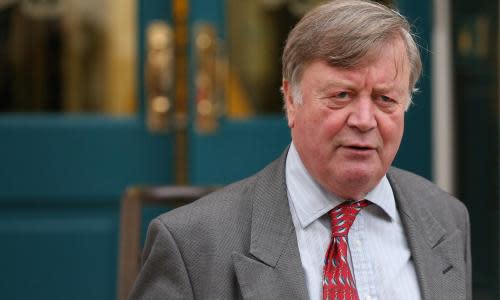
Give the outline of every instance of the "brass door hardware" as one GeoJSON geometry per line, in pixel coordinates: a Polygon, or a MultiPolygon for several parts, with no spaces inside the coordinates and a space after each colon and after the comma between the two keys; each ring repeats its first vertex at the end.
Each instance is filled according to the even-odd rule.
{"type": "Polygon", "coordinates": [[[147,125],[150,131],[156,133],[166,132],[171,124],[172,108],[172,97],[174,82],[174,49],[173,30],[165,21],[154,21],[147,27],[147,52],[145,73],[147,100],[147,125]]]}
{"type": "Polygon", "coordinates": [[[210,24],[198,24],[195,28],[194,43],[196,55],[195,95],[196,99],[195,103],[196,115],[195,125],[198,133],[210,133],[216,131],[218,124],[218,120],[223,110],[223,96],[227,73],[224,61],[219,54],[220,47],[217,42],[216,32],[214,26],[210,24]]]}

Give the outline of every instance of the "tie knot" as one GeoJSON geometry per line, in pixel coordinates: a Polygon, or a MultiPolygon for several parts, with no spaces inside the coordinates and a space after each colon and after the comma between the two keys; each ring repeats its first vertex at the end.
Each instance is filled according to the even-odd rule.
{"type": "Polygon", "coordinates": [[[347,236],[350,228],[354,221],[357,215],[361,210],[362,208],[367,206],[371,204],[368,200],[362,200],[357,202],[351,201],[346,201],[337,206],[329,212],[331,219],[331,227],[333,236],[347,236]]]}

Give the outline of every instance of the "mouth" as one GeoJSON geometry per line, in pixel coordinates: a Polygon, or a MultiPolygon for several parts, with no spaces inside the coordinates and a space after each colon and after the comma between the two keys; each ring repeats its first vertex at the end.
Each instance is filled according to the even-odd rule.
{"type": "Polygon", "coordinates": [[[349,152],[355,154],[367,154],[371,153],[376,150],[376,148],[372,146],[366,145],[345,145],[341,147],[343,148],[349,152]]]}
{"type": "Polygon", "coordinates": [[[371,146],[366,145],[347,145],[343,147],[353,150],[360,151],[366,151],[375,150],[375,148],[371,146]]]}

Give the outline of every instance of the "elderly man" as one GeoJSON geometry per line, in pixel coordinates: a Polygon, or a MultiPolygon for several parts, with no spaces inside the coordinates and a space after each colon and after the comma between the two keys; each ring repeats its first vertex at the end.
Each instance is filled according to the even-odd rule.
{"type": "Polygon", "coordinates": [[[401,142],[404,129],[404,115],[411,102],[411,95],[420,74],[421,64],[418,48],[413,40],[407,21],[398,13],[379,4],[360,0],[340,0],[326,3],[307,14],[290,33],[283,54],[283,92],[292,141],[290,146],[280,158],[252,177],[231,185],[194,203],[158,217],[151,223],[144,251],[144,264],[131,297],[138,299],[471,299],[471,273],[469,223],[467,210],[460,202],[421,177],[390,167],[401,142]]]}

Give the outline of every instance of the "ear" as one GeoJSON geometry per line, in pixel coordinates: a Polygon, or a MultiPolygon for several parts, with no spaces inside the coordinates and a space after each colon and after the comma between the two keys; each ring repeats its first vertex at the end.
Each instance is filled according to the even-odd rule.
{"type": "Polygon", "coordinates": [[[288,124],[289,128],[293,128],[294,126],[295,116],[297,109],[297,105],[298,105],[295,100],[294,102],[293,95],[291,85],[289,81],[285,79],[283,79],[282,84],[283,95],[285,103],[287,116],[288,124]]]}

